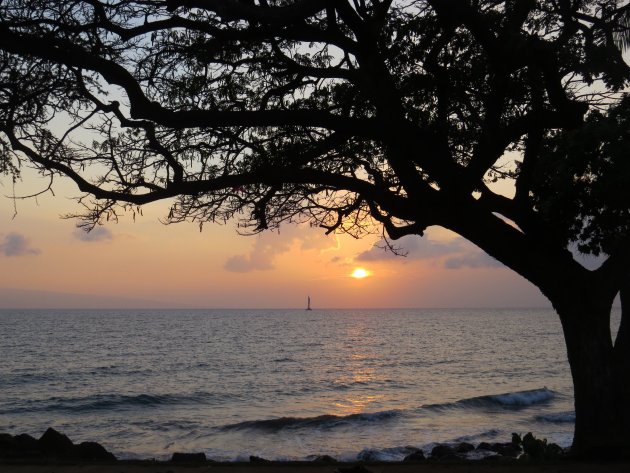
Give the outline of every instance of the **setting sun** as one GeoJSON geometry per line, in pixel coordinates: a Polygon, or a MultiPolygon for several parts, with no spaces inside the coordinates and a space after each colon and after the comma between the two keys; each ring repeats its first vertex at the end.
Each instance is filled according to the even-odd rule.
{"type": "Polygon", "coordinates": [[[358,279],[361,279],[366,277],[370,275],[370,273],[366,270],[362,268],[357,268],[351,273],[351,277],[358,279]]]}

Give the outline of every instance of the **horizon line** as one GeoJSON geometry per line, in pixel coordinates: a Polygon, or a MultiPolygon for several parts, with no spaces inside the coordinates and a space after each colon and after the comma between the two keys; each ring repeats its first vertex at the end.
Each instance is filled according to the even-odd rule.
{"type": "MultiPolygon", "coordinates": [[[[128,311],[149,310],[193,310],[197,311],[210,310],[254,310],[258,311],[267,310],[297,310],[306,311],[305,307],[187,307],[179,306],[155,307],[45,307],[4,307],[0,306],[0,310],[37,310],[41,311],[50,310],[114,310],[128,311]]],[[[539,305],[535,306],[427,306],[383,306],[361,307],[318,307],[312,308],[312,311],[323,310],[321,311],[340,310],[520,310],[555,310],[550,306],[544,306],[539,305]]],[[[621,307],[613,304],[613,308],[619,308],[621,307]]]]}

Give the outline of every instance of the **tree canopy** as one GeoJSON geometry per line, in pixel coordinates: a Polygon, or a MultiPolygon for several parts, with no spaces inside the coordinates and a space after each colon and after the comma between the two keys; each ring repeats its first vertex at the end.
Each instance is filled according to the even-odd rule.
{"type": "Polygon", "coordinates": [[[17,177],[24,166],[34,167],[47,177],[68,176],[85,193],[83,223],[88,228],[116,215],[120,208],[175,197],[167,221],[221,222],[235,217],[252,232],[298,221],[359,235],[378,224],[392,240],[438,224],[460,234],[538,286],[559,311],[575,386],[576,418],[575,449],[588,453],[613,443],[630,452],[630,166],[630,100],[624,97],[630,74],[621,49],[629,44],[630,4],[610,0],[0,0],[0,172],[17,177]],[[568,249],[572,245],[592,254],[606,253],[607,260],[593,272],[576,263],[568,249]],[[610,330],[610,306],[621,291],[622,321],[614,344],[610,330]],[[511,191],[497,191],[496,181],[509,182],[511,191]]]}
{"type": "MultiPolygon", "coordinates": [[[[609,173],[606,165],[589,166],[600,150],[592,149],[590,155],[572,140],[571,132],[594,144],[610,119],[607,112],[630,76],[614,38],[624,27],[625,9],[614,2],[562,1],[276,1],[10,1],[1,2],[0,128],[3,134],[1,170],[15,172],[22,165],[36,166],[45,175],[66,174],[99,200],[88,203],[87,224],[113,216],[119,203],[139,204],[177,196],[169,220],[220,221],[238,215],[254,230],[276,226],[287,220],[308,220],[332,230],[362,231],[368,215],[380,222],[393,238],[442,223],[439,215],[461,202],[501,214],[524,230],[557,235],[561,244],[577,239],[590,242],[581,249],[603,250],[603,227],[628,231],[628,205],[611,213],[608,206],[629,202],[623,181],[614,186],[625,200],[594,190],[609,173]],[[512,200],[491,191],[488,181],[513,178],[517,191],[512,200]],[[575,153],[570,142],[583,153],[580,162],[571,161],[571,170],[558,164],[566,153],[575,153]],[[578,131],[589,108],[597,110],[586,120],[593,137],[578,131]],[[566,209],[564,199],[580,203],[580,208],[566,209]]],[[[619,117],[613,127],[624,127],[625,121],[619,117]]]]}

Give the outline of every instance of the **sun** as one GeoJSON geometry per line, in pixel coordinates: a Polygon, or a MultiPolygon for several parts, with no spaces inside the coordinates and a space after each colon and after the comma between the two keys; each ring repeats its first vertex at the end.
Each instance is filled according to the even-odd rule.
{"type": "Polygon", "coordinates": [[[363,268],[355,268],[353,272],[349,275],[352,277],[356,279],[362,279],[370,275],[368,271],[363,268]]]}

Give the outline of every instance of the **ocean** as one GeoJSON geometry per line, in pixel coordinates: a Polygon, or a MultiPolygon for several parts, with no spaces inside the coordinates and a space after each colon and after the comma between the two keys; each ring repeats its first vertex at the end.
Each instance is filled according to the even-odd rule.
{"type": "Polygon", "coordinates": [[[49,425],[69,436],[75,442],[98,441],[119,458],[168,459],[173,452],[205,452],[209,458],[224,461],[246,460],[252,455],[274,460],[307,460],[323,454],[347,461],[358,459],[400,460],[414,447],[429,451],[435,443],[452,442],[510,441],[511,432],[528,433],[569,447],[574,424],[572,386],[560,324],[553,310],[406,309],[396,310],[300,310],[0,310],[0,432],[40,436],[49,425]]]}

